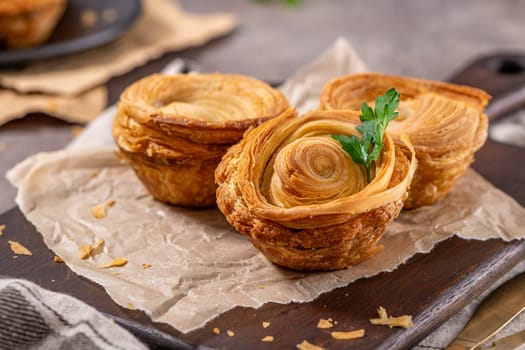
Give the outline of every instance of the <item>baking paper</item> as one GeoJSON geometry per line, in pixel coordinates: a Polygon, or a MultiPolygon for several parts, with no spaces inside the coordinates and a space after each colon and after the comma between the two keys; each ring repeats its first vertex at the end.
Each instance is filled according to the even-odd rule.
{"type": "Polygon", "coordinates": [[[107,89],[104,87],[99,87],[76,96],[60,96],[41,94],[22,94],[6,89],[0,89],[0,121],[0,126],[12,120],[21,118],[32,112],[41,112],[69,122],[80,123],[87,123],[96,118],[102,111],[106,105],[107,99],[107,89]]]}

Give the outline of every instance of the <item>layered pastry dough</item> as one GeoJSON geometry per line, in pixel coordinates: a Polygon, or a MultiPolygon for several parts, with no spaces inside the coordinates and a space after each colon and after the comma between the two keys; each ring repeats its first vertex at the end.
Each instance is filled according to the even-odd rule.
{"type": "Polygon", "coordinates": [[[377,97],[393,86],[400,94],[399,116],[390,123],[387,129],[398,145],[404,147],[400,139],[401,134],[407,134],[414,147],[419,164],[404,208],[414,208],[419,206],[432,204],[447,194],[473,161],[475,152],[484,144],[487,136],[488,121],[483,111],[490,98],[485,92],[474,88],[446,83],[371,73],[340,77],[326,84],[321,97],[320,109],[329,110],[359,110],[363,101],[371,105],[377,97]]]}
{"type": "Polygon", "coordinates": [[[120,97],[117,114],[113,127],[113,134],[123,156],[128,160],[138,176],[152,195],[159,200],[173,204],[192,207],[203,207],[215,205],[215,194],[214,171],[228,147],[237,142],[247,128],[257,125],[280,114],[288,108],[288,103],[282,94],[265,83],[258,80],[238,75],[215,74],[166,75],[155,74],[138,81],[127,88],[120,97]]]}
{"type": "Polygon", "coordinates": [[[32,46],[40,44],[44,42],[48,39],[62,15],[67,4],[66,0],[0,0],[0,40],[4,41],[7,47],[12,48],[20,48],[32,46]]]}
{"type": "MultiPolygon", "coordinates": [[[[359,135],[352,120],[359,114],[353,112],[335,111],[315,111],[299,117],[289,109],[280,116],[248,132],[240,142],[229,149],[216,171],[217,191],[217,205],[235,229],[244,235],[274,263],[297,270],[332,270],[345,268],[369,258],[380,250],[376,244],[385,231],[387,224],[399,214],[416,165],[414,154],[406,156],[387,134],[384,139],[384,147],[372,170],[375,175],[372,181],[367,184],[365,167],[354,163],[338,142],[332,138],[332,134],[359,135]]],[[[412,150],[411,144],[403,137],[407,149],[412,150]]]]}

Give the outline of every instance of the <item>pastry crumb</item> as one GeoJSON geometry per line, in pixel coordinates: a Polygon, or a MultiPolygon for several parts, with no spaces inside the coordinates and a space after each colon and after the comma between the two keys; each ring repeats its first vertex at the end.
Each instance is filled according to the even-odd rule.
{"type": "Polygon", "coordinates": [[[0,236],[2,236],[5,230],[6,226],[7,225],[0,225],[0,236]]]}
{"type": "Polygon", "coordinates": [[[220,329],[216,327],[214,328],[213,328],[212,332],[217,335],[220,334],[220,329]]]}
{"type": "Polygon", "coordinates": [[[304,339],[301,343],[296,345],[296,348],[300,350],[324,350],[324,348],[316,345],[312,344],[305,340],[304,339]]]}
{"type": "Polygon", "coordinates": [[[82,259],[87,259],[91,254],[93,250],[93,249],[92,245],[88,244],[89,245],[84,245],[79,247],[78,250],[78,254],[81,260],[82,259]]]}
{"type": "Polygon", "coordinates": [[[64,262],[62,258],[59,256],[55,255],[53,259],[54,262],[58,263],[62,263],[64,262]]]}
{"type": "Polygon", "coordinates": [[[148,263],[143,263],[142,266],[143,269],[147,269],[152,267],[152,265],[148,263]]]}
{"type": "Polygon", "coordinates": [[[268,328],[270,326],[270,322],[264,321],[262,323],[262,327],[264,328],[268,328]]]}
{"type": "Polygon", "coordinates": [[[98,238],[96,242],[94,243],[93,248],[92,254],[97,254],[101,252],[104,246],[105,242],[106,241],[102,238],[98,238]]]}
{"type": "Polygon", "coordinates": [[[135,310],[135,307],[133,303],[129,302],[128,305],[128,309],[133,310],[135,310]]]}
{"type": "Polygon", "coordinates": [[[320,319],[317,325],[317,328],[324,329],[328,329],[333,327],[332,320],[330,319],[320,319]]]}
{"type": "Polygon", "coordinates": [[[97,205],[91,208],[91,212],[93,217],[97,219],[101,219],[106,217],[107,215],[107,208],[113,207],[116,202],[114,199],[109,199],[102,203],[97,205]]]}
{"type": "Polygon", "coordinates": [[[128,260],[124,258],[117,258],[102,264],[97,267],[101,268],[120,267],[124,266],[127,264],[128,260]]]}
{"type": "Polygon", "coordinates": [[[375,325],[383,325],[387,326],[391,328],[398,327],[407,329],[413,326],[412,317],[411,315],[404,315],[396,317],[389,316],[385,308],[384,309],[381,305],[377,311],[379,318],[371,319],[370,318],[370,322],[375,325]]]}
{"type": "Polygon", "coordinates": [[[273,342],[274,338],[273,336],[266,336],[262,338],[261,341],[264,342],[273,342]]]}
{"type": "Polygon", "coordinates": [[[343,332],[345,331],[337,331],[331,332],[332,339],[333,338],[339,340],[348,340],[361,338],[365,336],[365,330],[363,329],[359,329],[357,330],[343,332]]]}
{"type": "Polygon", "coordinates": [[[25,255],[32,256],[32,252],[17,241],[13,241],[9,240],[8,242],[10,245],[10,249],[11,249],[13,253],[20,255],[25,255]]]}
{"type": "Polygon", "coordinates": [[[101,219],[106,217],[106,210],[105,205],[103,202],[102,204],[96,205],[96,206],[91,208],[91,212],[93,217],[97,219],[101,219]]]}
{"type": "Polygon", "coordinates": [[[380,306],[378,310],[377,310],[379,318],[384,319],[388,318],[388,315],[386,309],[381,306],[380,306]]]}
{"type": "Polygon", "coordinates": [[[229,330],[227,330],[227,334],[229,337],[233,337],[235,334],[233,331],[229,330]]]}

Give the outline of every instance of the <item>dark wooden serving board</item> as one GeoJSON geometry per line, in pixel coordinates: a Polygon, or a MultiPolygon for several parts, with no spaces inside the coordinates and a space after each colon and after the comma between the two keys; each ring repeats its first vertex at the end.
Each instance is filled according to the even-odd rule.
{"type": "MultiPolygon", "coordinates": [[[[221,315],[203,328],[188,334],[182,334],[167,325],[154,323],[142,312],[124,309],[115,304],[101,287],[73,273],[63,264],[53,263],[53,253],[46,248],[39,234],[18,209],[14,208],[0,216],[0,224],[6,224],[5,236],[0,239],[0,251],[9,252],[8,239],[17,240],[34,252],[32,257],[22,256],[14,259],[11,254],[2,253],[0,257],[0,275],[26,278],[46,288],[75,296],[113,318],[153,348],[279,349],[292,348],[303,340],[331,349],[405,349],[415,344],[464,306],[517,263],[525,258],[525,241],[504,242],[500,240],[470,241],[454,238],[441,243],[428,254],[418,254],[393,272],[380,274],[372,278],[362,279],[343,287],[321,295],[313,302],[301,304],[293,303],[284,305],[269,303],[257,309],[239,307],[221,315]],[[414,317],[414,327],[407,330],[373,326],[367,321],[376,315],[376,310],[382,304],[392,315],[409,314],[414,317]],[[320,318],[331,318],[339,322],[333,330],[345,330],[365,328],[366,338],[350,341],[338,341],[331,338],[329,331],[315,328],[320,318]],[[261,338],[267,335],[274,336],[274,343],[262,343],[261,338]],[[262,321],[271,322],[268,328],[262,328],[262,321]],[[222,330],[217,336],[211,330],[216,327],[222,330]],[[236,334],[231,337],[225,333],[230,329],[236,334]]],[[[524,99],[518,99],[521,89],[525,84],[525,71],[517,69],[510,63],[525,64],[524,58],[513,56],[482,58],[458,74],[454,81],[480,86],[492,93],[500,107],[491,116],[498,116],[523,105],[524,99]]],[[[495,185],[516,199],[521,205],[525,205],[525,149],[488,141],[478,153],[474,168],[495,185]]]]}

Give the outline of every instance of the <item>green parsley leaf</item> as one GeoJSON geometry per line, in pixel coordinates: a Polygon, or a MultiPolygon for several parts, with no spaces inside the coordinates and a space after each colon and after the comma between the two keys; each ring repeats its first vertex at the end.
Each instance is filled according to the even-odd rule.
{"type": "Polygon", "coordinates": [[[356,135],[350,135],[352,136],[334,134],[332,137],[337,140],[341,143],[344,150],[349,154],[354,154],[353,158],[354,162],[365,165],[368,157],[367,150],[356,135]]]}
{"type": "Polygon", "coordinates": [[[361,133],[361,139],[355,135],[348,136],[337,134],[330,135],[341,144],[343,148],[351,157],[356,164],[361,164],[365,166],[367,173],[367,181],[371,182],[371,168],[372,162],[378,158],[380,153],[383,148],[383,137],[389,122],[396,118],[399,113],[395,111],[399,104],[399,94],[393,87],[383,95],[376,98],[374,110],[364,101],[361,107],[360,121],[363,123],[355,128],[361,133]]]}

